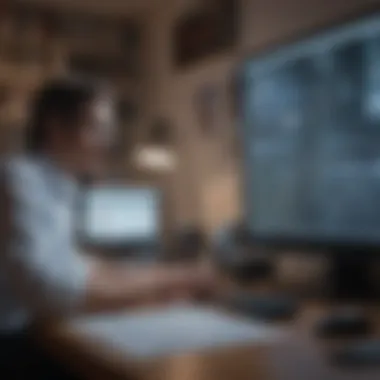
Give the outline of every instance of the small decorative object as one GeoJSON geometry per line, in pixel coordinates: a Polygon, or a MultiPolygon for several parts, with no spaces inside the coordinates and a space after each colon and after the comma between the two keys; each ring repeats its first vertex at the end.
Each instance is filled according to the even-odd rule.
{"type": "Polygon", "coordinates": [[[208,56],[220,53],[234,47],[237,39],[237,31],[238,19],[237,11],[238,1],[234,0],[205,0],[197,11],[187,14],[181,17],[175,29],[175,61],[178,66],[186,66],[208,57],[208,56]]]}
{"type": "Polygon", "coordinates": [[[196,93],[194,98],[195,108],[195,112],[197,116],[199,124],[201,129],[204,134],[209,135],[215,131],[216,118],[218,110],[219,94],[218,87],[212,84],[207,84],[200,88],[198,92],[196,93]]]}

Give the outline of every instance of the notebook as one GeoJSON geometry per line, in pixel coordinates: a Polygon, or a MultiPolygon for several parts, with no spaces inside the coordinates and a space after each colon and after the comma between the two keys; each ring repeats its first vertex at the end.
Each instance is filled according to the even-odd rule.
{"type": "Polygon", "coordinates": [[[261,322],[252,322],[225,314],[215,309],[182,305],[148,312],[98,316],[75,321],[73,327],[80,334],[84,334],[103,341],[112,348],[136,358],[142,359],[205,350],[217,347],[254,343],[254,344],[270,342],[279,337],[280,331],[261,322]]]}

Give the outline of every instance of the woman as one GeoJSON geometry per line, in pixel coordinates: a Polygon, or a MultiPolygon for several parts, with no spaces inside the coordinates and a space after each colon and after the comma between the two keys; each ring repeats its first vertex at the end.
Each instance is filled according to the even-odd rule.
{"type": "Polygon", "coordinates": [[[165,297],[173,291],[182,291],[191,294],[208,285],[208,277],[194,268],[175,266],[153,265],[149,266],[135,265],[122,266],[96,260],[89,260],[79,254],[73,238],[73,209],[77,188],[77,179],[84,176],[94,176],[102,169],[106,154],[112,142],[112,102],[105,92],[93,85],[78,80],[64,79],[47,84],[37,94],[32,111],[32,117],[28,132],[28,153],[17,157],[9,157],[1,168],[1,234],[2,248],[0,256],[0,372],[9,371],[9,378],[19,379],[37,375],[39,379],[68,378],[66,374],[37,348],[30,337],[30,327],[34,322],[75,314],[123,309],[165,297]]]}

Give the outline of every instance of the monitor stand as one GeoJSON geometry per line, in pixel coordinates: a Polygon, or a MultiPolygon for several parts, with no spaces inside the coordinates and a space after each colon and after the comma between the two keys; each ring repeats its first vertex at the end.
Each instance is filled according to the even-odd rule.
{"type": "Polygon", "coordinates": [[[334,251],[331,256],[331,270],[329,274],[329,297],[333,304],[337,305],[336,309],[316,324],[316,331],[317,335],[323,338],[336,338],[360,336],[366,335],[370,333],[372,329],[371,322],[360,305],[364,302],[368,302],[376,298],[375,288],[371,280],[370,272],[373,267],[375,254],[367,251],[349,248],[347,249],[334,251]]]}

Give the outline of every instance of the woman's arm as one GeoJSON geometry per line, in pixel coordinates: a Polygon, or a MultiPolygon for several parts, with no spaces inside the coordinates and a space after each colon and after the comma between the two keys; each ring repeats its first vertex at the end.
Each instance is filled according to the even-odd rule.
{"type": "Polygon", "coordinates": [[[83,312],[108,311],[133,307],[167,298],[174,294],[192,294],[207,285],[207,276],[195,268],[173,265],[120,265],[113,262],[105,262],[94,260],[87,260],[78,254],[76,248],[61,231],[62,227],[54,204],[50,204],[48,198],[44,197],[35,176],[16,176],[13,182],[0,185],[1,211],[1,234],[4,248],[0,253],[1,264],[6,270],[8,283],[14,293],[34,314],[43,316],[75,314],[83,312]]]}
{"type": "Polygon", "coordinates": [[[134,265],[130,264],[123,266],[112,263],[94,261],[90,263],[90,270],[83,305],[83,312],[90,312],[107,311],[137,307],[170,299],[173,294],[174,298],[177,295],[195,295],[207,288],[211,283],[209,276],[205,273],[195,267],[175,265],[134,265]]]}

